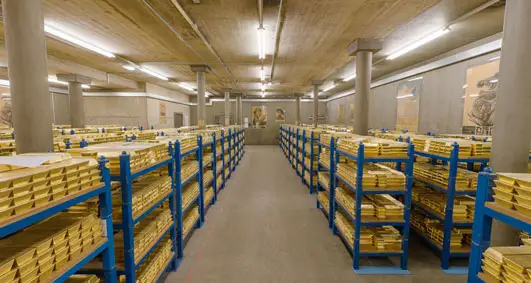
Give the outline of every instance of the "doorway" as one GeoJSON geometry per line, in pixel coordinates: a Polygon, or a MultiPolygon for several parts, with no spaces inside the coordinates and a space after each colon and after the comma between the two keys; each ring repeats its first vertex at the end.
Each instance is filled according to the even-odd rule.
{"type": "Polygon", "coordinates": [[[183,127],[184,123],[183,118],[183,114],[181,113],[174,112],[174,128],[178,128],[183,127]]]}

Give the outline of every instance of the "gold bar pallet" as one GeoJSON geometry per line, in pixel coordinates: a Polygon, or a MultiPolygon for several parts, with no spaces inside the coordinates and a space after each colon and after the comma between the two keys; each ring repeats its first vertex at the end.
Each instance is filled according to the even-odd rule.
{"type": "Polygon", "coordinates": [[[478,175],[478,190],[476,196],[476,206],[468,277],[468,283],[513,282],[531,283],[531,246],[492,247],[490,242],[493,219],[526,233],[531,233],[531,174],[519,173],[502,173],[494,174],[488,169],[478,175]],[[494,188],[495,196],[491,195],[494,188]],[[497,187],[492,187],[494,182],[497,187]]]}
{"type": "Polygon", "coordinates": [[[112,215],[110,173],[106,164],[109,161],[102,157],[98,160],[83,158],[72,158],[68,155],[44,154],[30,154],[11,157],[7,160],[0,157],[0,165],[2,169],[0,176],[0,239],[0,282],[12,283],[27,282],[69,282],[80,279],[88,279],[99,282],[97,278],[91,275],[75,275],[92,260],[98,256],[102,258],[102,272],[105,282],[117,282],[116,269],[114,253],[115,249],[112,234],[112,215]],[[96,213],[70,211],[76,206],[92,198],[99,198],[99,205],[96,209],[96,213]],[[33,168],[21,168],[12,164],[18,159],[42,165],[33,168]]]}

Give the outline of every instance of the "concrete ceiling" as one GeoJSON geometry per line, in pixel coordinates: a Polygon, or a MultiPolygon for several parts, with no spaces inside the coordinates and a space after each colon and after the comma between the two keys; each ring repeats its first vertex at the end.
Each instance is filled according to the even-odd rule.
{"type": "MultiPolygon", "coordinates": [[[[213,71],[207,75],[207,87],[215,93],[226,87],[242,91],[248,95],[259,95],[261,85],[259,75],[261,63],[258,58],[257,29],[259,24],[257,0],[204,0],[197,4],[190,0],[43,0],[44,18],[46,23],[113,53],[126,60],[132,61],[179,82],[195,87],[195,75],[190,69],[189,64],[208,63],[213,71]],[[209,43],[211,49],[204,42],[177,8],[176,4],[180,5],[209,43]]],[[[294,93],[308,92],[311,79],[326,79],[328,83],[340,80],[353,72],[355,63],[347,53],[347,46],[357,38],[384,38],[384,49],[375,56],[375,62],[408,43],[426,34],[445,26],[489,0],[283,0],[282,24],[278,27],[279,1],[264,0],[264,23],[266,38],[266,57],[263,64],[268,81],[273,58],[275,62],[273,82],[266,90],[273,97],[288,97],[294,93]],[[281,27],[280,36],[275,40],[276,32],[281,27]]],[[[175,85],[137,71],[133,72],[123,69],[124,60],[108,58],[49,37],[47,43],[50,73],[79,73],[93,78],[97,89],[135,88],[137,82],[148,82],[189,94],[194,94],[175,85]]],[[[501,31],[503,24],[503,6],[486,9],[451,26],[451,32],[436,41],[393,61],[383,61],[374,67],[373,77],[379,77],[501,31]]],[[[3,26],[0,24],[0,68],[8,65],[3,39],[3,26]]],[[[351,87],[353,82],[343,84],[333,91],[351,87]]]]}

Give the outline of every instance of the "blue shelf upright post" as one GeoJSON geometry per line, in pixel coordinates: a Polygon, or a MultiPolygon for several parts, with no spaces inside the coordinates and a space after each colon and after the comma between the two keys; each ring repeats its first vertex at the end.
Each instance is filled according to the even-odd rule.
{"type": "Polygon", "coordinates": [[[103,182],[108,189],[104,193],[99,195],[99,205],[100,217],[105,223],[105,227],[104,234],[107,238],[107,248],[102,252],[103,270],[105,282],[115,283],[117,278],[116,271],[113,230],[112,209],[112,202],[110,173],[110,169],[106,165],[109,161],[102,156],[99,161],[99,169],[101,170],[103,182]]]}
{"type": "MultiPolygon", "coordinates": [[[[317,174],[318,170],[315,173],[314,169],[315,157],[314,145],[315,141],[316,141],[314,137],[313,131],[311,131],[310,144],[310,170],[309,168],[310,176],[310,185],[309,183],[310,189],[310,194],[317,193],[318,193],[317,186],[318,185],[314,183],[314,177],[313,179],[314,174],[317,174]]],[[[318,169],[318,164],[317,163],[317,167],[318,169]]]]}
{"type": "Polygon", "coordinates": [[[204,195],[203,172],[203,139],[201,135],[197,136],[198,149],[196,153],[196,159],[198,163],[199,167],[199,171],[197,175],[196,176],[196,180],[199,186],[199,203],[200,221],[198,221],[198,226],[201,228],[205,220],[205,214],[204,195]]]}
{"type": "Polygon", "coordinates": [[[337,181],[335,176],[336,166],[339,156],[335,154],[335,141],[333,137],[330,138],[329,159],[330,160],[329,167],[329,178],[330,176],[329,187],[329,228],[333,230],[335,235],[335,226],[334,222],[335,214],[335,191],[336,187],[335,185],[337,181]]]}
{"type": "Polygon", "coordinates": [[[299,133],[300,129],[297,128],[296,131],[295,148],[295,169],[297,173],[298,176],[302,176],[301,175],[298,170],[299,166],[299,154],[300,150],[299,145],[299,140],[300,136],[299,133]]]}
{"type": "Polygon", "coordinates": [[[302,143],[302,147],[300,151],[302,152],[301,157],[302,157],[301,168],[302,168],[300,176],[301,178],[302,183],[307,185],[309,188],[310,184],[306,184],[306,182],[304,178],[306,169],[305,162],[305,131],[307,130],[302,130],[302,134],[300,138],[302,143]]]}
{"type": "MultiPolygon", "coordinates": [[[[174,176],[176,162],[180,159],[177,159],[178,153],[176,152],[174,144],[173,145],[171,141],[169,144],[169,154],[172,159],[168,166],[168,174],[171,178],[172,192],[169,198],[169,206],[171,213],[174,225],[176,225],[177,207],[176,208],[177,202],[176,197],[177,185],[175,175],[174,176]]],[[[172,249],[176,256],[178,251],[177,246],[177,231],[176,227],[172,227],[174,228],[170,228],[170,236],[172,240],[172,249]]],[[[170,267],[170,271],[176,271],[179,265],[179,259],[175,256],[170,267]]]]}
{"type": "Polygon", "coordinates": [[[226,183],[227,177],[225,174],[225,167],[226,169],[225,162],[225,132],[226,131],[222,130],[221,144],[221,148],[222,154],[221,152],[222,166],[222,171],[221,169],[222,179],[223,183],[220,185],[220,189],[224,189],[226,183]]]}
{"type": "Polygon", "coordinates": [[[176,217],[177,221],[175,222],[177,225],[176,229],[177,233],[177,260],[181,260],[184,255],[183,251],[184,247],[183,237],[183,214],[182,207],[183,203],[182,198],[182,182],[181,173],[182,169],[181,162],[181,146],[180,141],[176,140],[174,148],[175,164],[175,170],[173,171],[175,182],[176,208],[176,217]]]}
{"type": "Polygon", "coordinates": [[[213,204],[217,202],[217,195],[218,191],[217,186],[218,186],[217,181],[217,155],[216,146],[217,142],[216,138],[216,134],[217,133],[213,132],[212,137],[213,138],[212,149],[213,158],[212,163],[212,168],[213,174],[212,187],[214,194],[212,205],[213,204]]]}
{"type": "Polygon", "coordinates": [[[132,181],[133,181],[130,168],[130,155],[124,151],[120,156],[120,180],[121,186],[122,208],[122,223],[121,223],[123,235],[124,247],[124,260],[125,274],[127,282],[136,282],[136,272],[134,256],[134,225],[132,215],[132,181]]]}
{"type": "Polygon", "coordinates": [[[360,143],[356,162],[357,162],[356,191],[355,196],[356,200],[355,211],[355,218],[354,229],[355,227],[354,235],[353,258],[353,270],[359,270],[360,260],[359,253],[360,255],[360,245],[361,223],[361,206],[363,194],[363,188],[362,190],[363,182],[363,175],[364,153],[364,144],[360,143]]]}
{"type": "MultiPolygon", "coordinates": [[[[413,183],[413,179],[414,153],[414,145],[409,142],[408,149],[408,159],[405,166],[406,184],[407,193],[404,197],[404,220],[405,222],[402,231],[402,235],[403,239],[402,244],[402,249],[403,253],[401,259],[401,270],[408,270],[408,263],[409,243],[410,227],[411,213],[412,191],[413,183]]],[[[397,162],[398,165],[402,162],[397,162]]]]}
{"type": "Polygon", "coordinates": [[[453,225],[453,211],[455,194],[458,163],[459,145],[455,143],[451,152],[450,159],[450,167],[448,185],[447,199],[445,212],[443,244],[442,249],[442,257],[441,268],[448,271],[450,263],[451,248],[450,244],[453,225]]]}

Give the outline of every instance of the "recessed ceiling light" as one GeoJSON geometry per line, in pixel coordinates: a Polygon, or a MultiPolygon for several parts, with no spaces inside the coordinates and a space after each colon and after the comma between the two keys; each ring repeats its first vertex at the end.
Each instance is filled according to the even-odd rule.
{"type": "Polygon", "coordinates": [[[447,27],[443,29],[438,31],[434,33],[432,33],[424,37],[417,41],[410,44],[395,52],[386,58],[388,60],[392,60],[397,58],[409,52],[438,38],[444,35],[450,31],[447,27]]]}
{"type": "Polygon", "coordinates": [[[262,26],[257,29],[258,45],[259,50],[258,55],[259,59],[263,60],[264,58],[265,60],[265,30],[262,26]]]}
{"type": "Polygon", "coordinates": [[[465,86],[464,84],[462,88],[465,89],[468,87],[468,84],[465,84],[465,86]]]}
{"type": "Polygon", "coordinates": [[[494,57],[488,60],[490,61],[494,61],[500,59],[500,56],[495,56],[497,57],[494,57]]]}
{"type": "Polygon", "coordinates": [[[130,71],[134,71],[136,68],[135,66],[131,65],[123,65],[123,68],[130,71]]]}
{"type": "Polygon", "coordinates": [[[168,78],[153,71],[144,67],[140,67],[139,70],[150,75],[166,81],[168,80],[168,78]]]}
{"type": "Polygon", "coordinates": [[[333,84],[332,85],[324,89],[323,88],[323,92],[326,92],[336,87],[336,86],[337,85],[333,84]]]}
{"type": "Polygon", "coordinates": [[[423,77],[421,76],[419,77],[413,78],[408,80],[409,82],[423,79],[423,77]]]}
{"type": "Polygon", "coordinates": [[[265,81],[265,74],[263,66],[262,66],[260,70],[260,77],[261,81],[265,81]]]}
{"type": "Polygon", "coordinates": [[[0,86],[9,87],[10,85],[10,81],[8,80],[6,80],[0,79],[0,86]]]}
{"type": "Polygon", "coordinates": [[[195,89],[189,86],[184,84],[185,83],[176,83],[176,85],[184,89],[194,92],[196,91],[195,89]]]}
{"type": "Polygon", "coordinates": [[[353,74],[349,76],[342,80],[345,82],[347,82],[352,80],[356,78],[356,74],[353,74]]]}
{"type": "Polygon", "coordinates": [[[409,97],[413,97],[415,95],[411,93],[409,94],[407,94],[395,97],[398,99],[401,99],[409,97]]]}

